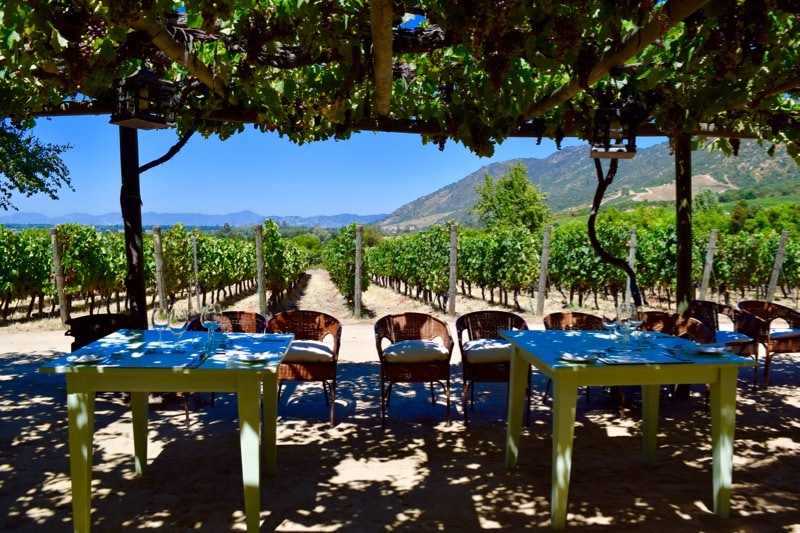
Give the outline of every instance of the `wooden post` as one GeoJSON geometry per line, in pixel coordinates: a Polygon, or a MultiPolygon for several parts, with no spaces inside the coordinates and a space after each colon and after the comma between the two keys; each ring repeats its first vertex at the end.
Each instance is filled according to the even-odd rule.
{"type": "Polygon", "coordinates": [[[197,239],[195,235],[192,236],[193,248],[193,262],[195,281],[194,285],[195,287],[195,294],[197,309],[199,313],[201,311],[200,298],[199,268],[198,265],[198,252],[197,239]]]}
{"type": "Polygon", "coordinates": [[[363,225],[357,225],[356,229],[355,248],[355,269],[354,292],[354,318],[361,318],[361,283],[362,261],[362,241],[363,225]]]}
{"type": "Polygon", "coordinates": [[[788,237],[788,231],[784,230],[781,235],[781,237],[769,283],[765,300],[769,303],[773,301],[779,275],[782,269],[783,259],[785,252],[786,245],[788,237]]]}
{"type": "Polygon", "coordinates": [[[142,221],[138,145],[138,132],[135,128],[119,127],[121,180],[120,204],[124,226],[127,264],[128,268],[125,283],[133,328],[148,329],[142,221]]]}
{"type": "Polygon", "coordinates": [[[448,309],[447,311],[449,316],[455,316],[456,312],[457,278],[457,227],[455,223],[450,225],[450,243],[449,258],[450,262],[448,302],[448,309]]]}
{"type": "Polygon", "coordinates": [[[706,300],[707,291],[709,284],[710,276],[713,266],[713,261],[715,249],[715,244],[718,232],[718,229],[712,229],[710,235],[707,253],[705,261],[700,290],[699,299],[706,300]]]}
{"type": "MultiPolygon", "coordinates": [[[[637,238],[636,227],[632,227],[629,244],[629,253],[628,264],[634,272],[637,242],[637,238]]],[[[630,305],[631,297],[632,296],[631,281],[629,277],[626,284],[626,289],[624,301],[625,305],[630,305]]]]}
{"type": "Polygon", "coordinates": [[[164,276],[164,270],[163,251],[161,237],[161,230],[160,226],[153,226],[154,256],[155,254],[155,267],[157,290],[159,298],[159,309],[163,311],[167,309],[167,304],[164,276]]]}
{"type": "Polygon", "coordinates": [[[54,267],[54,274],[59,302],[60,314],[62,324],[65,325],[69,317],[69,311],[65,293],[63,270],[60,257],[60,253],[58,245],[58,231],[56,227],[50,229],[51,245],[53,255],[54,267]]]}
{"type": "Polygon", "coordinates": [[[540,271],[537,302],[536,315],[541,316],[544,314],[544,308],[546,296],[546,284],[548,276],[548,269],[549,253],[551,230],[551,226],[545,226],[543,234],[543,239],[540,266],[540,271]]]}
{"type": "Polygon", "coordinates": [[[264,256],[263,253],[263,229],[261,224],[254,226],[256,250],[257,278],[257,288],[259,296],[259,310],[262,315],[267,316],[267,302],[265,288],[264,256]]]}
{"type": "Polygon", "coordinates": [[[685,312],[688,308],[694,292],[692,281],[692,199],[691,136],[687,134],[679,134],[675,140],[676,202],[676,238],[677,244],[676,263],[677,267],[676,278],[676,306],[678,314],[685,312]]]}

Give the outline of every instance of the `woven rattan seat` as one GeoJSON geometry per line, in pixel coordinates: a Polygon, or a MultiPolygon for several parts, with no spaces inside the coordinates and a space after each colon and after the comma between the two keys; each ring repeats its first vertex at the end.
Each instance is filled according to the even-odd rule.
{"type": "Polygon", "coordinates": [[[711,343],[715,342],[715,334],[699,320],[693,317],[676,313],[661,311],[646,311],[642,313],[642,324],[639,328],[643,331],[656,331],[679,337],[687,338],[699,343],[711,343]]]}
{"type": "Polygon", "coordinates": [[[74,351],[120,329],[135,327],[129,314],[97,314],[71,318],[66,321],[67,329],[64,335],[71,336],[75,339],[71,344],[71,351],[74,351]]]}
{"type": "Polygon", "coordinates": [[[411,383],[416,382],[431,383],[431,402],[435,404],[434,385],[436,381],[444,387],[447,410],[447,422],[450,423],[450,361],[454,343],[447,324],[434,316],[423,313],[409,312],[384,316],[375,322],[375,332],[376,346],[380,362],[381,400],[381,422],[384,427],[393,383],[411,383]],[[392,350],[395,357],[388,357],[390,349],[399,347],[408,348],[408,355],[404,356],[401,350],[392,350]],[[424,343],[431,340],[436,346],[424,343]],[[416,345],[411,345],[416,341],[424,341],[416,345]]]}
{"type": "MultiPolygon", "coordinates": [[[[465,425],[468,425],[469,419],[468,411],[474,408],[475,382],[503,382],[508,383],[510,375],[510,360],[512,347],[506,340],[489,345],[481,341],[500,339],[500,330],[528,330],[528,325],[522,317],[511,312],[496,310],[487,310],[467,313],[458,317],[455,324],[463,371],[463,408],[465,425]],[[482,351],[488,352],[488,357],[474,355],[482,351]]],[[[528,378],[526,390],[526,424],[530,424],[531,394],[531,370],[528,364],[528,378]]]]}
{"type": "MultiPolygon", "coordinates": [[[[256,312],[250,311],[227,310],[222,312],[222,316],[217,321],[220,325],[220,329],[224,331],[238,333],[263,333],[266,331],[267,323],[266,317],[256,312]]],[[[203,327],[199,317],[191,321],[188,328],[189,331],[208,331],[203,327]]]]}
{"type": "MultiPolygon", "coordinates": [[[[759,349],[759,342],[767,332],[764,321],[748,312],[726,304],[704,300],[691,300],[687,313],[699,320],[714,334],[715,342],[724,343],[727,351],[739,355],[751,357],[758,363],[759,349]],[[733,324],[733,333],[720,330],[720,315],[728,317],[733,324]]],[[[753,369],[753,385],[757,386],[758,364],[753,369]]]]}
{"type": "MultiPolygon", "coordinates": [[[[543,324],[546,330],[580,330],[599,331],[604,330],[603,321],[602,317],[589,313],[577,311],[565,311],[561,312],[553,312],[543,317],[543,324]]],[[[542,397],[546,399],[552,382],[549,378],[542,397]]],[[[588,403],[590,397],[589,386],[586,389],[586,398],[588,403]]]]}
{"type": "MultiPolygon", "coordinates": [[[[236,333],[264,333],[266,330],[267,318],[256,312],[250,311],[228,310],[222,312],[222,316],[216,320],[219,325],[221,331],[236,333]]],[[[204,332],[208,330],[202,325],[200,317],[196,317],[190,321],[187,330],[190,331],[200,331],[204,332]]],[[[184,400],[187,413],[187,424],[188,422],[188,406],[186,398],[187,393],[184,393],[184,400]]],[[[214,406],[215,398],[215,393],[211,392],[211,405],[214,406]]]]}
{"type": "Polygon", "coordinates": [[[293,310],[274,314],[267,323],[267,331],[271,333],[294,333],[294,339],[278,370],[279,397],[284,381],[322,381],[325,402],[330,406],[330,425],[334,426],[334,420],[336,385],[336,375],[342,330],[341,322],[334,317],[325,313],[309,310],[293,310]],[[320,353],[329,355],[320,357],[320,353]]]}
{"type": "Polygon", "coordinates": [[[772,357],[778,354],[796,353],[800,352],[800,312],[783,305],[770,302],[751,300],[746,300],[738,303],[739,309],[749,313],[758,318],[762,321],[761,331],[757,341],[765,347],[764,372],[764,388],[769,387],[769,371],[772,357]]]}

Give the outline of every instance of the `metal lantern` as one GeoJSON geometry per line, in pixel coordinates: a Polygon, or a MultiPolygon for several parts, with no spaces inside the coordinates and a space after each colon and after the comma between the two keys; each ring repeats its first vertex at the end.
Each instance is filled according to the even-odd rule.
{"type": "Polygon", "coordinates": [[[600,108],[595,113],[590,155],[591,158],[601,158],[614,159],[621,158],[628,159],[633,158],[636,153],[636,141],[637,113],[630,109],[619,106],[614,107],[600,108]]]}
{"type": "Polygon", "coordinates": [[[116,110],[111,116],[110,123],[125,127],[148,130],[166,128],[174,125],[174,103],[175,87],[172,83],[160,79],[152,72],[145,70],[141,70],[135,74],[121,80],[117,84],[117,93],[116,110]]]}

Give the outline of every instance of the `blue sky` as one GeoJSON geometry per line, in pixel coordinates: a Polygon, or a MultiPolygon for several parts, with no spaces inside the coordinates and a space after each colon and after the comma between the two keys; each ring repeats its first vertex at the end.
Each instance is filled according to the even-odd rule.
{"type": "MultiPolygon", "coordinates": [[[[326,141],[298,146],[274,133],[262,133],[249,127],[246,131],[223,141],[215,137],[206,139],[196,134],[182,150],[168,162],[141,175],[142,212],[224,214],[247,210],[266,216],[308,216],[350,213],[362,215],[389,213],[412,201],[457,181],[492,162],[531,157],[544,158],[556,151],[555,143],[544,138],[538,147],[535,139],[510,139],[497,147],[493,158],[480,158],[459,144],[449,141],[441,153],[434,144],[423,146],[419,135],[366,132],[355,134],[347,141],[326,141]]],[[[41,118],[32,132],[43,142],[73,145],[62,157],[69,170],[74,192],[63,188],[57,201],[40,194],[30,198],[16,195],[11,200],[20,211],[55,216],[73,213],[104,214],[119,211],[120,172],[118,127],[108,124],[108,116],[41,118]]],[[[177,140],[174,130],[139,131],[139,164],[144,164],[164,154],[177,140]]],[[[565,139],[563,146],[586,145],[585,141],[565,139]]],[[[646,139],[646,145],[664,141],[646,139]]]]}

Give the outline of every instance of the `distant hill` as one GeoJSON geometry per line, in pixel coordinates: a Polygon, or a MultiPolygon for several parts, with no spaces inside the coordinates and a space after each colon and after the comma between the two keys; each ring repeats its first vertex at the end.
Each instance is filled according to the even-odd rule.
{"type": "MultiPolygon", "coordinates": [[[[485,166],[454,183],[399,208],[378,224],[387,230],[400,230],[422,228],[454,220],[460,223],[474,223],[476,218],[468,213],[477,200],[476,186],[483,183],[486,174],[495,178],[507,172],[511,165],[518,162],[526,166],[529,179],[540,187],[547,197],[547,202],[553,212],[584,208],[590,205],[597,183],[594,161],[588,155],[588,145],[563,149],[543,159],[534,158],[511,160],[485,166]]],[[[790,183],[795,191],[800,189],[800,168],[782,149],[778,149],[774,157],[768,155],[765,147],[760,147],[754,142],[742,141],[739,157],[727,157],[720,152],[709,153],[705,150],[693,151],[693,193],[707,188],[719,193],[729,189],[744,188],[769,188],[790,183]]],[[[670,200],[674,198],[674,183],[675,163],[667,142],[645,149],[641,149],[633,159],[620,161],[618,172],[606,195],[606,200],[626,196],[635,201],[670,200]]],[[[606,160],[602,168],[609,168],[606,160]]]]}
{"type": "MultiPolygon", "coordinates": [[[[386,217],[386,214],[364,215],[347,214],[305,217],[289,216],[285,217],[260,215],[251,211],[244,211],[223,215],[208,215],[197,213],[158,213],[148,212],[142,214],[143,226],[148,227],[156,225],[168,227],[180,223],[189,228],[198,227],[221,227],[227,224],[235,228],[263,223],[268,218],[281,225],[294,226],[320,227],[335,229],[354,223],[363,224],[371,224],[386,217]]],[[[73,223],[98,227],[122,225],[121,213],[110,213],[103,215],[93,215],[77,213],[54,217],[33,213],[14,212],[0,215],[0,225],[21,225],[52,226],[65,223],[73,223]]]]}

